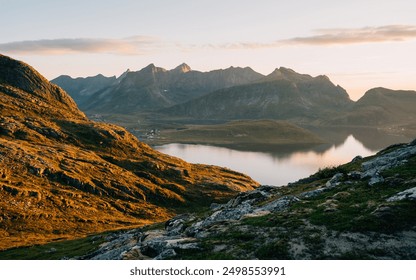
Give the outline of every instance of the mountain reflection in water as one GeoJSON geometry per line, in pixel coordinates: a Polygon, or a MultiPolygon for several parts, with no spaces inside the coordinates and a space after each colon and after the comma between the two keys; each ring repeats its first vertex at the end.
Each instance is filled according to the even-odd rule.
{"type": "Polygon", "coordinates": [[[250,176],[255,180],[264,185],[273,185],[280,186],[309,176],[317,171],[321,168],[334,166],[348,162],[358,155],[365,157],[374,154],[379,150],[391,144],[402,141],[407,141],[408,139],[393,138],[382,141],[374,134],[368,133],[363,135],[357,133],[346,135],[343,142],[338,140],[345,135],[339,133],[333,132],[338,138],[330,144],[326,144],[310,147],[281,147],[266,151],[258,149],[252,151],[202,145],[180,144],[170,144],[154,147],[158,150],[164,153],[181,158],[189,162],[216,165],[229,168],[246,174],[250,176]],[[356,139],[359,137],[361,139],[377,141],[384,144],[366,146],[356,139]]]}

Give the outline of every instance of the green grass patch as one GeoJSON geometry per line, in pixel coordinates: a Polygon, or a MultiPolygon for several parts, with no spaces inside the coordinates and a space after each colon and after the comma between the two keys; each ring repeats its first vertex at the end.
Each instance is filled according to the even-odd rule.
{"type": "Polygon", "coordinates": [[[100,244],[104,243],[104,235],[97,235],[75,240],[63,241],[58,242],[54,242],[43,245],[39,245],[28,247],[24,247],[11,249],[0,252],[0,260],[56,260],[73,258],[83,256],[94,251],[98,249],[100,244]]]}
{"type": "Polygon", "coordinates": [[[224,236],[225,241],[226,240],[230,240],[237,241],[241,242],[250,241],[256,238],[256,235],[252,233],[248,232],[236,231],[232,231],[228,233],[224,236]]]}
{"type": "Polygon", "coordinates": [[[199,252],[195,254],[189,254],[189,252],[184,252],[186,253],[182,254],[180,259],[185,260],[233,260],[236,258],[233,256],[225,252],[199,252]]]}
{"type": "Polygon", "coordinates": [[[193,260],[232,260],[236,258],[233,255],[227,252],[213,252],[214,247],[217,242],[216,238],[211,238],[203,240],[200,244],[200,249],[184,250],[176,249],[177,256],[170,259],[193,260]]]}
{"type": "Polygon", "coordinates": [[[246,218],[241,221],[242,224],[257,227],[280,227],[278,226],[284,227],[288,229],[294,229],[304,225],[301,215],[297,215],[290,212],[284,212],[282,213],[278,213],[257,217],[250,217],[246,218]]]}
{"type": "Polygon", "coordinates": [[[276,226],[276,222],[275,215],[271,214],[268,214],[268,215],[257,217],[251,217],[245,218],[240,222],[243,224],[252,226],[257,227],[272,227],[276,226]]]}
{"type": "Polygon", "coordinates": [[[289,252],[290,248],[289,239],[287,238],[283,238],[270,244],[266,244],[257,249],[255,253],[256,257],[260,259],[280,259],[284,260],[291,259],[291,256],[289,252]]]}
{"type": "Polygon", "coordinates": [[[167,222],[159,222],[161,223],[156,223],[144,226],[142,229],[144,230],[142,231],[158,230],[163,230],[165,227],[165,223],[167,222]]]}
{"type": "Polygon", "coordinates": [[[409,187],[402,185],[389,186],[381,185],[374,187],[368,187],[365,181],[353,186],[353,190],[348,189],[351,187],[344,185],[337,188],[326,193],[322,196],[310,200],[303,205],[313,210],[307,217],[313,224],[325,226],[333,230],[361,232],[367,231],[386,232],[393,232],[404,229],[416,224],[416,203],[409,201],[391,203],[387,203],[387,198],[409,187]],[[335,201],[337,207],[335,211],[326,211],[324,204],[330,199],[336,198],[338,192],[347,192],[351,194],[335,201]],[[378,216],[373,214],[380,205],[385,205],[391,208],[391,212],[386,216],[378,216]]]}
{"type": "Polygon", "coordinates": [[[416,225],[416,203],[411,201],[403,201],[391,206],[391,212],[381,217],[377,217],[373,215],[367,215],[355,220],[355,222],[351,226],[351,231],[374,231],[388,233],[392,233],[403,230],[410,229],[416,225]]]}
{"type": "Polygon", "coordinates": [[[340,173],[344,173],[344,175],[347,171],[344,166],[340,165],[342,166],[336,166],[321,168],[313,175],[312,176],[313,178],[320,179],[324,179],[333,177],[335,174],[340,173]]]}

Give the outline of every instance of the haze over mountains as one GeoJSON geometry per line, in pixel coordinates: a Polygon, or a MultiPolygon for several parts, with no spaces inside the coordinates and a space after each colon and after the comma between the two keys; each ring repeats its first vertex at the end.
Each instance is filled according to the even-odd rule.
{"type": "Polygon", "coordinates": [[[237,193],[255,188],[258,184],[245,175],[220,167],[190,164],[182,160],[157,152],[138,140],[123,128],[113,125],[90,121],[78,108],[70,96],[59,87],[49,82],[30,66],[0,54],[0,242],[0,249],[46,242],[58,239],[72,238],[91,233],[140,225],[163,220],[186,208],[200,207],[225,198],[237,193]]]}
{"type": "Polygon", "coordinates": [[[408,124],[416,123],[416,92],[408,90],[392,90],[384,88],[375,88],[366,92],[364,96],[356,102],[352,108],[344,115],[336,117],[332,122],[336,124],[344,124],[377,126],[397,124],[404,126],[408,124]]]}
{"type": "Polygon", "coordinates": [[[299,74],[290,69],[282,68],[276,70],[271,74],[252,84],[233,87],[219,90],[194,100],[169,108],[165,112],[174,115],[192,117],[198,119],[289,119],[301,119],[305,118],[312,120],[323,118],[327,115],[340,110],[344,110],[353,104],[345,90],[339,86],[336,86],[325,76],[312,77],[308,75],[299,74]]]}
{"type": "Polygon", "coordinates": [[[91,96],[91,95],[100,90],[108,87],[116,83],[117,79],[115,76],[111,77],[106,77],[100,74],[93,77],[82,78],[78,78],[74,79],[69,76],[65,75],[60,76],[52,81],[54,83],[65,89],[79,106],[83,106],[84,102],[88,100],[91,96]]]}
{"type": "Polygon", "coordinates": [[[66,89],[76,97],[85,91],[90,99],[84,98],[79,104],[81,109],[92,112],[133,113],[140,111],[148,111],[167,107],[190,100],[218,89],[249,83],[259,79],[263,76],[249,68],[230,68],[223,70],[216,70],[209,72],[205,72],[193,71],[187,64],[182,64],[171,70],[166,70],[151,64],[137,72],[129,71],[122,75],[117,80],[115,77],[105,78],[99,75],[94,77],[82,79],[72,79],[72,83],[65,76],[61,76],[51,81],[66,89]]]}
{"type": "Polygon", "coordinates": [[[78,100],[80,95],[89,96],[78,102],[79,106],[88,113],[132,115],[152,112],[162,119],[181,119],[191,123],[198,121],[218,121],[222,122],[240,119],[265,119],[288,120],[301,125],[319,125],[368,126],[377,127],[389,125],[397,125],[413,129],[416,118],[416,111],[412,109],[416,104],[416,91],[398,91],[381,88],[370,89],[358,102],[352,101],[345,90],[341,86],[333,84],[327,76],[322,75],[315,77],[305,74],[300,74],[291,69],[280,67],[267,76],[258,73],[249,68],[233,68],[205,72],[193,71],[188,65],[183,64],[172,70],[166,70],[152,64],[136,72],[127,72],[119,78],[111,77],[101,83],[103,76],[99,76],[82,79],[71,79],[62,75],[52,81],[66,89],[78,100]]]}

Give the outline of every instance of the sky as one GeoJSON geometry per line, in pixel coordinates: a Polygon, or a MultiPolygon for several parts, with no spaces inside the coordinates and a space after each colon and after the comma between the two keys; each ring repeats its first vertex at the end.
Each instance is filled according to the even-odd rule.
{"type": "Polygon", "coordinates": [[[64,0],[0,0],[0,53],[26,62],[34,67],[49,80],[63,74],[75,77],[94,76],[101,73],[107,76],[119,75],[127,69],[137,71],[151,63],[166,69],[174,68],[182,63],[187,63],[193,70],[206,71],[227,68],[231,66],[249,67],[258,72],[266,75],[281,66],[312,76],[327,75],[332,81],[346,89],[352,99],[356,100],[372,87],[416,90],[416,0],[351,0],[347,1],[329,0],[208,0],[64,0]]]}

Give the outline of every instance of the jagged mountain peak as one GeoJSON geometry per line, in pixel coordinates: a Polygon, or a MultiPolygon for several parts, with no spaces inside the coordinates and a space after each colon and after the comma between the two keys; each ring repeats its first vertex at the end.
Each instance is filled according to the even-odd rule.
{"type": "Polygon", "coordinates": [[[139,72],[149,72],[154,73],[163,72],[167,72],[167,70],[163,68],[155,66],[156,65],[152,63],[147,66],[141,69],[139,72]]]}
{"type": "Polygon", "coordinates": [[[289,75],[300,74],[298,73],[292,69],[291,68],[283,67],[278,67],[280,68],[276,68],[270,75],[280,75],[284,76],[285,75],[289,75]]]}
{"type": "Polygon", "coordinates": [[[330,78],[328,76],[324,75],[320,75],[315,78],[328,81],[330,81],[330,78]]]}
{"type": "MultiPolygon", "coordinates": [[[[100,73],[94,76],[86,77],[89,78],[109,78],[105,76],[104,75],[100,73]]],[[[112,76],[110,77],[114,77],[116,76],[112,76]]]]}
{"type": "Polygon", "coordinates": [[[308,81],[313,79],[313,77],[309,75],[305,74],[302,74],[298,73],[292,69],[284,67],[279,67],[281,68],[277,68],[271,73],[264,78],[264,81],[285,80],[287,80],[293,82],[308,81]]]}
{"type": "Polygon", "coordinates": [[[128,73],[132,72],[131,71],[128,67],[128,69],[122,73],[118,78],[117,76],[117,80],[120,81],[126,77],[128,73]]]}
{"type": "Polygon", "coordinates": [[[223,70],[226,71],[232,71],[249,72],[253,72],[253,73],[255,72],[252,68],[247,66],[247,67],[231,66],[223,70]]]}
{"type": "MultiPolygon", "coordinates": [[[[138,71],[128,72],[123,79],[119,79],[119,82],[101,91],[96,91],[87,101],[83,102],[81,108],[88,112],[100,113],[117,112],[123,113],[130,112],[157,110],[188,101],[195,98],[222,88],[226,88],[237,85],[245,84],[256,81],[265,77],[249,68],[233,68],[214,70],[208,72],[196,71],[192,70],[190,66],[185,63],[183,63],[172,70],[166,70],[151,64],[144,68],[138,71]]],[[[68,89],[72,87],[67,85],[68,89]]]]}
{"type": "Polygon", "coordinates": [[[297,74],[297,72],[290,68],[285,67],[281,66],[282,67],[276,68],[275,72],[277,70],[281,72],[282,73],[283,73],[297,74]]]}
{"type": "Polygon", "coordinates": [[[185,63],[183,63],[181,64],[172,70],[175,71],[183,73],[186,73],[192,71],[191,67],[185,63]]]}

